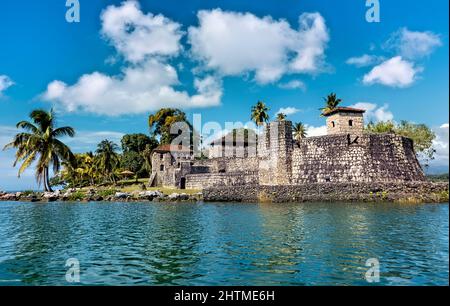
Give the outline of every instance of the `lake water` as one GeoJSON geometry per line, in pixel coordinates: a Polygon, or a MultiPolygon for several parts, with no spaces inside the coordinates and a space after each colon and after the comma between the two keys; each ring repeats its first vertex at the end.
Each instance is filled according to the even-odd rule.
{"type": "Polygon", "coordinates": [[[449,285],[449,204],[406,205],[384,204],[310,203],[306,204],[176,203],[32,203],[0,202],[0,285],[70,285],[66,280],[66,259],[75,258],[80,262],[80,284],[138,285],[368,285],[364,277],[367,270],[366,261],[370,258],[377,258],[380,264],[380,285],[449,285]]]}

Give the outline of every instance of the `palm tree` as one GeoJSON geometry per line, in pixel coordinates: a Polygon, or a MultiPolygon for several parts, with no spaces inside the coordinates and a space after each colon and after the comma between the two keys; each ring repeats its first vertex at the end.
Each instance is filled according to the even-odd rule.
{"type": "Polygon", "coordinates": [[[118,145],[111,141],[105,139],[98,144],[96,152],[97,156],[97,166],[102,170],[104,177],[108,179],[113,183],[115,183],[114,171],[120,163],[119,155],[115,152],[119,149],[118,145]]]}
{"type": "Polygon", "coordinates": [[[323,116],[327,113],[335,109],[342,101],[341,99],[337,98],[335,93],[331,93],[325,98],[324,99],[325,103],[325,107],[319,109],[322,111],[321,116],[323,116]]]}
{"type": "Polygon", "coordinates": [[[256,124],[257,126],[261,126],[262,125],[269,120],[269,116],[267,112],[268,112],[269,108],[267,108],[264,102],[260,101],[258,101],[256,105],[252,107],[252,111],[251,118],[256,124]]]}
{"type": "Polygon", "coordinates": [[[49,181],[49,167],[52,166],[54,174],[60,171],[61,161],[69,161],[73,160],[73,155],[69,147],[59,140],[58,137],[65,136],[73,137],[76,133],[72,127],[67,126],[55,128],[55,115],[53,110],[47,111],[39,109],[31,112],[29,116],[32,121],[21,121],[17,123],[16,127],[27,131],[16,134],[13,141],[5,146],[4,149],[13,148],[17,149],[16,154],[16,159],[13,166],[15,167],[18,162],[23,161],[18,173],[19,177],[32,163],[36,161],[36,169],[35,176],[39,185],[43,183],[45,191],[52,191],[49,181]]]}
{"type": "Polygon", "coordinates": [[[286,114],[282,113],[278,113],[277,116],[277,121],[284,121],[286,118],[287,117],[286,114]]]}
{"type": "Polygon", "coordinates": [[[295,124],[293,129],[294,131],[294,136],[295,140],[300,141],[300,139],[304,138],[307,136],[306,127],[302,122],[299,122],[295,124]]]}

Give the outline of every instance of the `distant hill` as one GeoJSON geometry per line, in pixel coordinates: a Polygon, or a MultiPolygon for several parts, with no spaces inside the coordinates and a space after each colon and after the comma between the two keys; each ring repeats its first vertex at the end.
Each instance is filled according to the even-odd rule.
{"type": "Polygon", "coordinates": [[[436,182],[443,181],[449,181],[449,173],[444,173],[446,174],[429,174],[428,173],[427,178],[432,181],[438,181],[436,182]]]}

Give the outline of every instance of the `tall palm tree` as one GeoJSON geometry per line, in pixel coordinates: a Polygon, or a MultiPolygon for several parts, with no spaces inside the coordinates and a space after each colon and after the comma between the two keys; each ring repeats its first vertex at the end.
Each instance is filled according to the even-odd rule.
{"type": "Polygon", "coordinates": [[[295,140],[300,141],[300,139],[304,138],[307,136],[306,127],[302,122],[297,122],[299,123],[295,123],[293,130],[294,130],[294,136],[295,140]]]}
{"type": "Polygon", "coordinates": [[[341,99],[337,98],[336,94],[335,93],[331,93],[325,98],[324,99],[325,103],[325,107],[319,109],[322,111],[321,116],[323,116],[327,113],[335,109],[342,101],[341,99]]]}
{"type": "Polygon", "coordinates": [[[16,154],[16,159],[14,163],[14,168],[17,163],[23,161],[18,173],[19,177],[32,163],[36,161],[36,169],[35,173],[36,179],[39,185],[43,183],[45,191],[52,191],[49,181],[49,169],[51,165],[55,174],[60,170],[61,161],[68,161],[73,160],[73,155],[69,147],[59,140],[58,137],[65,136],[73,137],[76,133],[72,127],[67,126],[55,128],[55,115],[53,110],[47,111],[39,109],[31,112],[29,116],[32,122],[28,121],[21,121],[17,123],[16,127],[27,131],[16,134],[13,141],[5,146],[4,149],[13,148],[17,149],[16,154]]]}
{"type": "Polygon", "coordinates": [[[114,171],[118,166],[120,162],[119,155],[115,152],[119,149],[118,145],[111,141],[105,139],[98,144],[96,152],[97,156],[97,164],[103,173],[104,177],[108,179],[113,183],[115,183],[114,171]]]}
{"type": "Polygon", "coordinates": [[[262,125],[269,120],[269,116],[267,112],[268,112],[269,108],[267,108],[264,102],[260,101],[258,101],[256,105],[252,107],[251,119],[255,122],[257,126],[261,126],[262,125]]]}
{"type": "Polygon", "coordinates": [[[277,116],[277,121],[284,121],[286,119],[287,115],[283,113],[278,113],[277,116]]]}

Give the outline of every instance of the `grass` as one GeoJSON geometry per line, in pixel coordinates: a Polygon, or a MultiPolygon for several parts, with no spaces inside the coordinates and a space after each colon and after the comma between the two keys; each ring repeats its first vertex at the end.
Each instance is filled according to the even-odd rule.
{"type": "Polygon", "coordinates": [[[130,193],[138,191],[159,191],[167,195],[174,193],[184,193],[189,195],[201,192],[201,190],[195,189],[179,189],[175,188],[153,187],[147,187],[148,179],[144,178],[145,179],[139,179],[137,184],[135,179],[117,181],[117,185],[102,186],[102,187],[95,186],[91,186],[83,187],[82,190],[86,191],[90,189],[94,189],[98,195],[100,195],[104,198],[108,196],[113,195],[117,192],[125,192],[130,193]],[[145,189],[142,187],[145,186],[145,189]]]}

